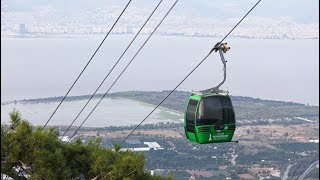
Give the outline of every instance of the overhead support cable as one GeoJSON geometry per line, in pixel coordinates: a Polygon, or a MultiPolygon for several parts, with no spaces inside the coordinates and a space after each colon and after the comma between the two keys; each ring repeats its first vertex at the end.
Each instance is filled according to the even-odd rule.
{"type": "Polygon", "coordinates": [[[163,1],[164,0],[160,0],[156,7],[155,8],[147,19],[142,26],[135,36],[126,48],[125,50],[119,58],[111,69],[108,73],[104,78],[100,84],[91,96],[86,103],[82,108],[81,110],[77,115],[70,125],[69,125],[67,129],[61,137],[60,140],[69,130],[81,114],[87,106],[92,99],[96,94],[101,87],[117,65],[121,60],[131,46],[143,29],[149,21],[150,19],[156,11],[163,1]]]}
{"type": "MultiPolygon", "coordinates": [[[[188,73],[186,77],[180,82],[178,84],[158,105],[138,124],[123,140],[121,143],[122,146],[124,142],[125,142],[128,137],[130,137],[135,130],[138,129],[141,124],[146,121],[149,116],[158,108],[159,108],[162,103],[178,88],[193,72],[209,57],[214,50],[216,48],[214,47],[193,69],[192,69],[190,73],[188,73]]],[[[221,43],[216,43],[218,44],[222,43],[233,31],[249,14],[261,1],[262,0],[260,0],[242,17],[241,19],[229,32],[220,42],[221,43]]]]}
{"type": "Polygon", "coordinates": [[[43,131],[48,124],[63,102],[66,98],[70,92],[73,88],[74,86],[82,75],[85,70],[92,60],[96,54],[99,50],[102,45],[113,29],[118,22],[121,17],[125,11],[128,7],[132,0],[129,0],[125,7],[120,14],[108,32],[91,57],[76,79],[73,83],[72,85],[67,92],[53,112],[45,124],[42,128],[43,131]]]}
{"type": "Polygon", "coordinates": [[[175,6],[179,0],[176,0],[175,2],[168,11],[165,15],[160,22],[152,32],[147,39],[140,48],[137,52],[129,62],[126,66],[113,83],[106,92],[101,98],[92,110],[88,115],[77,129],[70,138],[69,141],[70,142],[71,140],[76,134],[83,125],[91,115],[101,102],[104,98],[109,92],[115,84],[123,74],[130,65],[134,60],[143,48],[147,43],[149,40],[154,34],[159,27],[169,14],[175,6]]]}

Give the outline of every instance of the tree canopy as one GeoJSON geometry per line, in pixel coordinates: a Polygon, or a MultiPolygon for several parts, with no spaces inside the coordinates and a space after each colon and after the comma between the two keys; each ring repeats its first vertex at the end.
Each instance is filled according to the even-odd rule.
{"type": "Polygon", "coordinates": [[[59,140],[59,132],[53,128],[43,130],[39,127],[35,128],[27,121],[22,119],[20,113],[15,110],[10,113],[10,126],[1,125],[1,173],[9,176],[15,179],[23,179],[27,177],[29,179],[114,179],[136,180],[134,179],[153,179],[157,180],[164,179],[172,179],[172,177],[163,178],[159,176],[153,176],[144,170],[145,159],[143,154],[130,151],[120,151],[119,145],[113,149],[100,147],[101,139],[90,140],[85,144],[78,139],[69,143],[66,143],[59,140]],[[25,173],[25,177],[19,175],[19,171],[25,173]]]}

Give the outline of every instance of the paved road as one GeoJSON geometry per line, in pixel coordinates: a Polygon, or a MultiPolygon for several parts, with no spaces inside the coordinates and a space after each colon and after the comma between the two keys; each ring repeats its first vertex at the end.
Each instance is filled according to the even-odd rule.
{"type": "Polygon", "coordinates": [[[307,174],[313,170],[318,164],[319,166],[319,161],[315,161],[317,162],[312,163],[307,169],[299,178],[299,180],[303,180],[307,174]]]}
{"type": "Polygon", "coordinates": [[[282,180],[286,180],[287,179],[290,168],[294,165],[292,164],[290,165],[286,168],[286,172],[285,170],[283,177],[282,178],[282,180]]]}

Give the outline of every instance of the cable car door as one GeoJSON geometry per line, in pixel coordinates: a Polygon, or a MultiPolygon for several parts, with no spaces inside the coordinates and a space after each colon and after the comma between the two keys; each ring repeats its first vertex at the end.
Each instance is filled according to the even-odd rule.
{"type": "Polygon", "coordinates": [[[192,141],[196,142],[195,131],[195,125],[196,115],[198,103],[199,101],[191,99],[190,98],[186,113],[185,124],[185,132],[188,139],[192,141]]]}

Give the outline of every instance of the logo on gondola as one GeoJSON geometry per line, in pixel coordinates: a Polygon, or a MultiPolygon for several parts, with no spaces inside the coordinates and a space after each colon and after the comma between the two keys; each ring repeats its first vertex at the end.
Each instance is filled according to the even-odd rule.
{"type": "Polygon", "coordinates": [[[220,140],[224,140],[228,138],[228,135],[223,133],[219,133],[217,134],[210,134],[208,142],[209,141],[220,140]]]}

